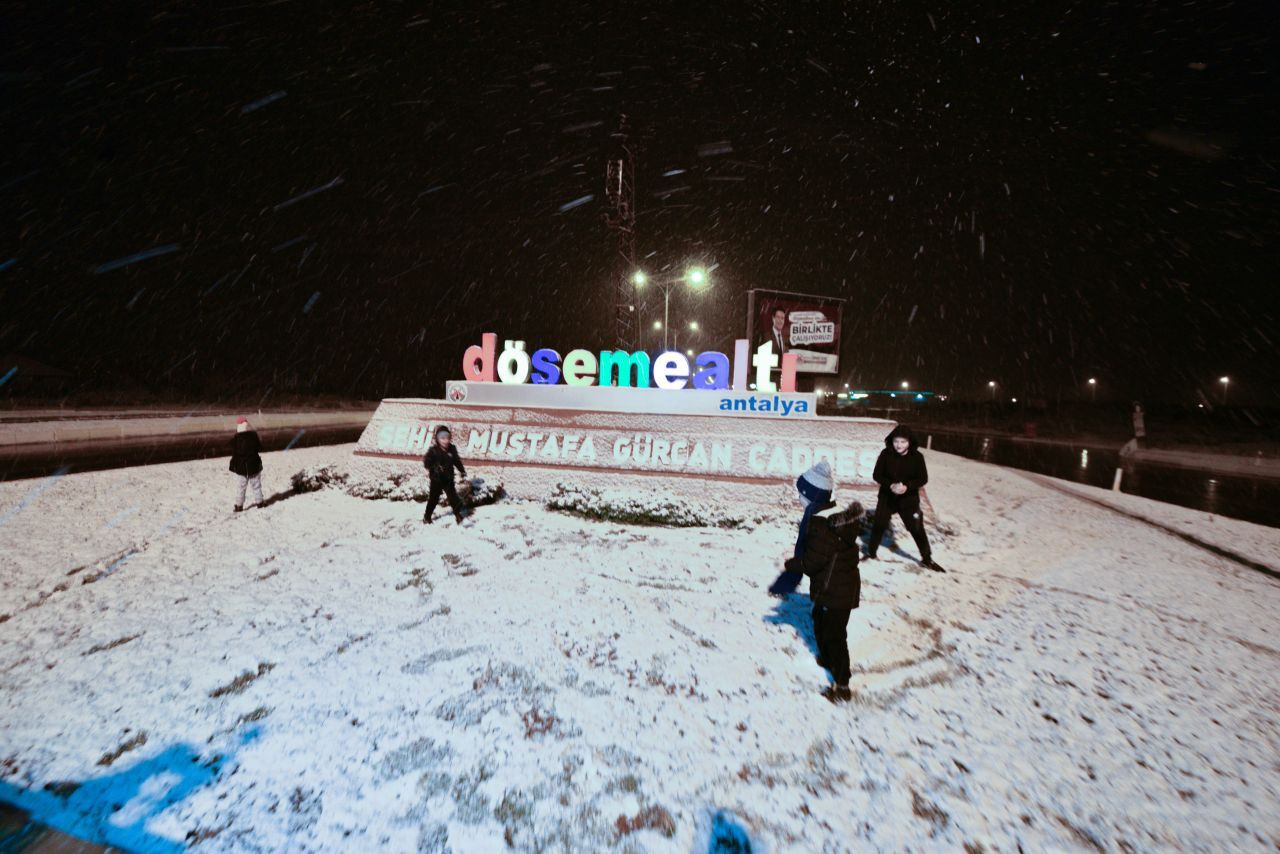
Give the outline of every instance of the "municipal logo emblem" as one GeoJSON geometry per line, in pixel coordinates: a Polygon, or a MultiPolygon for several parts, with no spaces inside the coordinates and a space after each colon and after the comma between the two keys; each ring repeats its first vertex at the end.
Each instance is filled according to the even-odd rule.
{"type": "Polygon", "coordinates": [[[463,383],[455,383],[450,386],[448,394],[449,399],[454,402],[462,402],[466,400],[467,396],[467,386],[463,383]]]}

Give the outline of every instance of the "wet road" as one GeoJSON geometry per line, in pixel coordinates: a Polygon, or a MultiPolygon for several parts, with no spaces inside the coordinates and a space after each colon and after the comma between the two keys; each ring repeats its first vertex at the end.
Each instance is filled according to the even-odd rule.
{"type": "Polygon", "coordinates": [[[1110,489],[1117,467],[1123,470],[1121,491],[1169,503],[1274,527],[1280,527],[1280,480],[1213,473],[1134,462],[1121,458],[1117,450],[1083,445],[1062,445],[1021,441],[1002,437],[932,431],[934,450],[1110,489]]]}

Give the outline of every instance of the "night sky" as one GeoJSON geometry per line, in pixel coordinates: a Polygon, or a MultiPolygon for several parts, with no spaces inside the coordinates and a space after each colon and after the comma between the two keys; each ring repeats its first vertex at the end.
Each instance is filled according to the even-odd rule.
{"type": "Polygon", "coordinates": [[[729,349],[745,325],[745,290],[756,286],[847,297],[843,381],[875,388],[904,381],[960,396],[985,396],[988,378],[1015,394],[1073,397],[1096,375],[1103,395],[1189,401],[1228,373],[1241,400],[1279,403],[1280,104],[1275,23],[1259,3],[966,4],[773,2],[592,4],[368,3],[353,6],[286,0],[277,3],[5,3],[0,40],[0,348],[74,370],[82,382],[251,398],[290,391],[352,396],[439,395],[483,330],[559,349],[610,347],[615,244],[605,227],[604,168],[620,113],[628,113],[639,154],[637,248],[648,271],[715,264],[710,292],[676,297],[672,321],[698,320],[704,330],[685,347],[729,349]]]}

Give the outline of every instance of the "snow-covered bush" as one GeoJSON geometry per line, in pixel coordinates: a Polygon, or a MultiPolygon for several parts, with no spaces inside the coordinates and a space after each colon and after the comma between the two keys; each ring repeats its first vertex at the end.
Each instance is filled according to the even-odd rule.
{"type": "Polygon", "coordinates": [[[414,473],[397,471],[376,479],[362,479],[347,484],[346,491],[351,496],[366,499],[400,501],[426,501],[428,493],[428,482],[426,477],[414,473]]]}
{"type": "Polygon", "coordinates": [[[291,479],[292,488],[295,493],[315,492],[328,487],[345,485],[349,479],[347,473],[335,467],[326,465],[317,467],[309,467],[294,473],[291,479]]]}
{"type": "Polygon", "coordinates": [[[673,495],[650,492],[645,493],[587,488],[558,483],[546,505],[550,509],[598,520],[630,524],[678,527],[713,527],[730,528],[747,527],[747,521],[741,514],[730,514],[715,506],[691,502],[673,495]]]}
{"type": "MultiPolygon", "coordinates": [[[[398,471],[377,477],[367,477],[353,480],[347,472],[333,466],[306,468],[295,473],[291,479],[294,492],[300,493],[317,491],[327,488],[340,488],[353,497],[375,500],[408,501],[424,502],[428,499],[429,483],[425,475],[418,472],[398,471]]],[[[465,507],[473,507],[491,504],[505,497],[505,491],[501,483],[490,483],[479,477],[457,482],[457,492],[465,507]]]]}

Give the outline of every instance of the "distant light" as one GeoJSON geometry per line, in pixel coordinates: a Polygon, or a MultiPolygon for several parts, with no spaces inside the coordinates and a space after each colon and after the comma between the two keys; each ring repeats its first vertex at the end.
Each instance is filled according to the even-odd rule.
{"type": "Polygon", "coordinates": [[[1014,397],[1010,399],[1012,403],[1016,403],[1018,398],[1014,397]]]}
{"type": "Polygon", "coordinates": [[[690,269],[687,274],[688,283],[694,286],[699,286],[705,283],[706,279],[706,272],[701,268],[696,267],[690,269]]]}
{"type": "Polygon", "coordinates": [[[1088,384],[1092,385],[1096,385],[1096,380],[1095,378],[1091,378],[1088,380],[1088,384]]]}
{"type": "Polygon", "coordinates": [[[866,393],[851,392],[849,396],[851,400],[858,400],[865,399],[870,396],[866,393]]]}
{"type": "Polygon", "coordinates": [[[849,388],[849,384],[847,382],[845,385],[844,383],[844,388],[847,389],[849,388]]]}
{"type": "Polygon", "coordinates": [[[1088,468],[1088,450],[1083,448],[1081,456],[1081,468],[1088,468]]]}
{"type": "Polygon", "coordinates": [[[889,397],[890,396],[892,398],[896,398],[896,393],[890,393],[889,397]]]}
{"type": "Polygon", "coordinates": [[[1203,409],[1205,408],[1203,403],[1199,403],[1201,404],[1198,404],[1198,408],[1203,409]]]}
{"type": "Polygon", "coordinates": [[[996,385],[995,381],[990,381],[989,380],[988,385],[990,388],[994,388],[996,385]]]}
{"type": "Polygon", "coordinates": [[[901,388],[905,389],[909,388],[909,384],[906,380],[901,383],[901,388]]]}
{"type": "Polygon", "coordinates": [[[653,325],[653,329],[658,330],[662,328],[662,321],[654,321],[653,325]]]}
{"type": "Polygon", "coordinates": [[[1219,381],[1224,384],[1230,383],[1229,382],[1229,377],[1225,376],[1222,376],[1219,381]]]}
{"type": "Polygon", "coordinates": [[[632,280],[635,286],[642,287],[646,284],[647,278],[644,272],[638,270],[633,274],[632,280]]]}
{"type": "Polygon", "coordinates": [[[699,328],[698,322],[696,321],[690,321],[689,328],[694,331],[697,331],[699,328]]]}
{"type": "Polygon", "coordinates": [[[922,394],[917,393],[915,397],[916,400],[924,400],[924,395],[922,394]]]}
{"type": "Polygon", "coordinates": [[[695,355],[694,351],[691,349],[689,349],[685,351],[687,356],[692,357],[695,355]]]}

